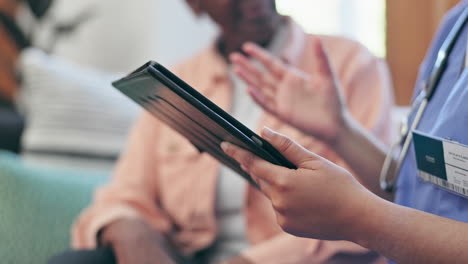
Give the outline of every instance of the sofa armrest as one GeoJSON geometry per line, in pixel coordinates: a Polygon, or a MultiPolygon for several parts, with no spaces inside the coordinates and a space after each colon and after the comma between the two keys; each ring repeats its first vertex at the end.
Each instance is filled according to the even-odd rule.
{"type": "Polygon", "coordinates": [[[14,155],[0,152],[0,254],[2,263],[46,263],[49,257],[68,248],[70,239],[70,227],[74,219],[85,206],[90,202],[93,191],[97,185],[104,183],[107,179],[106,173],[98,172],[66,170],[56,170],[32,167],[22,163],[18,157],[14,155]]]}

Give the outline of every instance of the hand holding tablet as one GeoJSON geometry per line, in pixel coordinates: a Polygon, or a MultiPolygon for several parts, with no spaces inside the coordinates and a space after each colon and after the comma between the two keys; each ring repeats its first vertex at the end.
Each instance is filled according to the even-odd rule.
{"type": "Polygon", "coordinates": [[[270,144],[194,89],[189,85],[158,63],[150,61],[126,77],[114,82],[113,86],[129,97],[148,111],[189,140],[200,152],[206,152],[222,163],[235,171],[253,185],[258,187],[249,174],[242,170],[238,162],[226,155],[220,147],[221,142],[229,142],[251,152],[257,156],[274,164],[294,169],[297,167],[289,161],[270,144]]]}

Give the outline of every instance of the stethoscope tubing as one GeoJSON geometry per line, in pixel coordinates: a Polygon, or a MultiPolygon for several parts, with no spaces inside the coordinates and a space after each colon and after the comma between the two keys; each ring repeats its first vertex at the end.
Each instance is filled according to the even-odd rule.
{"type": "MultiPolygon", "coordinates": [[[[438,52],[436,61],[428,79],[420,93],[416,98],[409,116],[413,115],[414,111],[417,106],[417,111],[409,129],[404,129],[401,133],[400,138],[390,149],[387,154],[382,167],[380,175],[380,186],[382,190],[389,192],[394,192],[394,187],[401,169],[402,164],[407,155],[410,146],[412,142],[412,131],[416,130],[425,112],[426,108],[437,88],[442,76],[446,69],[449,56],[465,25],[468,20],[468,8],[465,8],[463,12],[458,19],[449,33],[438,52]],[[393,153],[401,146],[401,149],[396,161],[393,153]],[[389,179],[390,173],[394,176],[389,179]],[[392,166],[395,162],[396,162],[396,166],[392,166]],[[392,167],[396,169],[392,171],[392,167]]],[[[407,122],[404,127],[408,127],[407,122]]]]}

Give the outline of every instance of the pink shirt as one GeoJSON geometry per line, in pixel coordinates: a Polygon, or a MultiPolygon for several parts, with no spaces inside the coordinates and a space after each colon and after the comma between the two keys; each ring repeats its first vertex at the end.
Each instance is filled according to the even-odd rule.
{"type": "MultiPolygon", "coordinates": [[[[216,184],[220,164],[206,154],[201,154],[185,139],[145,111],[137,122],[131,134],[128,149],[122,154],[111,182],[97,191],[92,205],[84,211],[74,225],[72,244],[74,248],[96,248],[96,234],[102,227],[119,218],[143,218],[155,229],[168,235],[183,253],[190,254],[208,246],[214,241],[217,233],[217,224],[214,212],[216,184]]],[[[296,23],[289,22],[288,46],[283,51],[282,59],[312,75],[316,74],[316,62],[314,57],[313,42],[320,39],[328,51],[331,62],[341,82],[346,101],[351,114],[371,132],[387,143],[390,139],[390,111],[393,104],[390,77],[385,63],[372,55],[360,44],[344,38],[329,36],[306,35],[296,23]]],[[[246,195],[244,210],[248,240],[252,246],[242,254],[254,263],[330,263],[342,260],[346,263],[365,263],[373,253],[353,243],[344,241],[323,241],[293,237],[283,232],[277,224],[271,204],[262,194],[249,186],[246,195]]],[[[229,111],[233,88],[228,75],[228,66],[213,46],[175,68],[174,72],[222,108],[229,111]]],[[[258,124],[258,130],[265,125],[291,137],[307,148],[342,166],[347,166],[336,154],[324,144],[281,122],[264,112],[258,124]]],[[[375,262],[384,260],[381,258],[374,258],[375,262]]]]}

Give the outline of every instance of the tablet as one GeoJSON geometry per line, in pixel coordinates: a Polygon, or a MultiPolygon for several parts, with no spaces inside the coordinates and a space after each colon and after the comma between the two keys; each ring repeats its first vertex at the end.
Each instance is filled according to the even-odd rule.
{"type": "Polygon", "coordinates": [[[164,67],[156,62],[150,61],[127,76],[112,83],[114,87],[140,105],[157,118],[182,135],[196,147],[201,153],[206,152],[222,163],[235,171],[253,185],[258,188],[257,184],[251,178],[240,166],[235,160],[226,155],[220,147],[221,142],[226,141],[245,149],[263,159],[275,164],[296,170],[296,166],[289,161],[269,143],[241,123],[164,67]]]}

